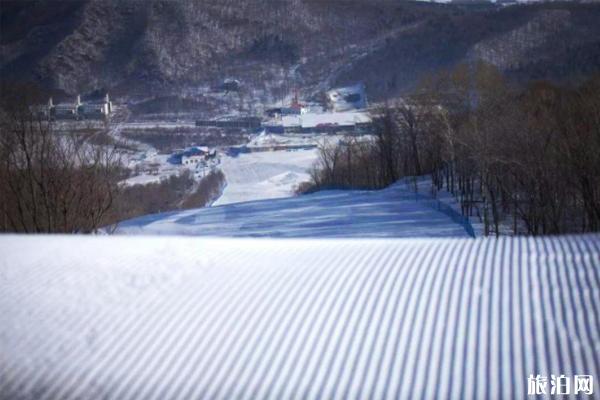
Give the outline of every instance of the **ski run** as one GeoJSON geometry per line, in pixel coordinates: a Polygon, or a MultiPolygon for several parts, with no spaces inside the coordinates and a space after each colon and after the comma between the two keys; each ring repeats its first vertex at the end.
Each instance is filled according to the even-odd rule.
{"type": "Polygon", "coordinates": [[[525,399],[529,374],[600,375],[600,235],[534,238],[442,239],[256,239],[168,237],[6,236],[0,242],[0,356],[0,394],[7,399],[285,399],[293,398],[362,399],[461,399],[525,399]]]}
{"type": "Polygon", "coordinates": [[[269,237],[345,238],[392,237],[457,237],[474,235],[469,221],[448,205],[423,194],[416,194],[407,184],[399,182],[385,189],[373,191],[349,190],[327,190],[295,197],[251,201],[206,208],[170,212],[140,217],[120,223],[116,230],[117,234],[151,234],[166,235],[171,234],[200,236],[269,237]]]}

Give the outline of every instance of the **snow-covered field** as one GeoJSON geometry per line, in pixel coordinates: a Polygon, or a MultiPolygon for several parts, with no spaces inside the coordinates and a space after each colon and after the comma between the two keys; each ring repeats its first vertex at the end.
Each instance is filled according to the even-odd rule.
{"type": "Polygon", "coordinates": [[[594,375],[595,394],[599,393],[600,323],[600,235],[543,238],[324,240],[277,239],[218,239],[173,237],[5,236],[0,239],[0,397],[8,399],[257,399],[321,398],[526,399],[529,374],[594,375]]]}
{"type": "Polygon", "coordinates": [[[166,122],[168,121],[149,121],[147,122],[127,122],[123,124],[123,128],[130,129],[151,129],[160,128],[164,129],[187,128],[195,128],[196,126],[195,121],[166,122]]]}
{"type": "Polygon", "coordinates": [[[308,171],[317,158],[317,149],[309,150],[281,151],[271,151],[240,154],[236,157],[222,156],[220,168],[225,174],[227,185],[222,195],[213,205],[218,205],[263,199],[268,199],[293,196],[294,187],[300,183],[309,180],[308,171]]]}
{"type": "MultiPolygon", "coordinates": [[[[443,237],[469,236],[458,215],[449,215],[438,210],[435,203],[416,198],[406,185],[400,183],[379,191],[325,191],[289,198],[273,199],[224,205],[216,207],[171,212],[140,217],[120,223],[116,233],[125,234],[169,234],[210,236],[327,237],[443,237]]],[[[256,182],[247,184],[242,180],[236,188],[249,188],[245,191],[240,189],[229,195],[226,199],[232,202],[249,193],[264,194],[256,190],[262,186],[256,182]]],[[[250,165],[259,168],[253,176],[254,169],[248,168],[248,182],[268,169],[253,159],[250,165]]],[[[266,193],[285,195],[285,191],[274,192],[273,187],[278,187],[268,180],[264,185],[266,193]]],[[[257,156],[264,153],[250,153],[257,156]]],[[[283,164],[277,163],[277,169],[283,164]]],[[[280,185],[287,189],[288,185],[280,185]]]]}
{"type": "Polygon", "coordinates": [[[250,148],[276,146],[307,146],[316,145],[327,142],[332,143],[338,142],[341,136],[337,135],[319,134],[300,134],[296,133],[292,134],[286,134],[266,133],[265,131],[252,137],[247,145],[250,148]]]}

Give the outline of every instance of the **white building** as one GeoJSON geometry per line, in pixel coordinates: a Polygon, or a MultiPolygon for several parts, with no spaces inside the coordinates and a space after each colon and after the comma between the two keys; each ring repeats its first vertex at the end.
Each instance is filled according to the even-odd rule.
{"type": "Polygon", "coordinates": [[[366,94],[364,84],[359,83],[354,85],[345,87],[331,89],[326,93],[329,101],[334,111],[347,111],[355,109],[363,109],[367,107],[366,94]]]}
{"type": "Polygon", "coordinates": [[[85,118],[107,118],[111,114],[112,110],[112,104],[109,98],[109,94],[106,94],[103,100],[89,102],[82,104],[78,107],[78,111],[81,116],[85,118]]]}
{"type": "Polygon", "coordinates": [[[92,118],[90,119],[107,118],[111,113],[113,107],[108,94],[106,94],[103,100],[82,103],[79,94],[76,98],[74,103],[64,103],[54,104],[52,98],[49,99],[47,107],[48,113],[53,117],[59,119],[71,119],[92,118]]]}
{"type": "Polygon", "coordinates": [[[64,103],[54,104],[52,98],[49,99],[48,106],[49,111],[50,115],[54,118],[63,119],[78,119],[78,109],[81,105],[80,96],[78,95],[73,103],[64,103]]]}
{"type": "MultiPolygon", "coordinates": [[[[344,112],[335,112],[315,113],[309,112],[301,115],[287,116],[282,117],[280,124],[281,131],[288,133],[295,132],[311,133],[320,132],[355,131],[371,124],[372,120],[369,114],[363,111],[348,111],[344,112]]],[[[266,130],[269,131],[269,126],[266,130]]]]}
{"type": "Polygon", "coordinates": [[[197,165],[205,160],[205,155],[201,155],[198,154],[194,155],[186,155],[182,156],[182,165],[190,166],[195,165],[197,165]]]}

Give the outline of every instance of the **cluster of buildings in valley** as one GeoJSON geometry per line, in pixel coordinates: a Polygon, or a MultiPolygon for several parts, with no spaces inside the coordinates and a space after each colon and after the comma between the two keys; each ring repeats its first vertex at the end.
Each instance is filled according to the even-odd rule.
{"type": "Polygon", "coordinates": [[[107,93],[102,99],[81,102],[81,96],[77,95],[74,102],[63,102],[55,104],[52,98],[49,99],[47,105],[43,106],[38,106],[37,110],[40,115],[56,120],[67,120],[96,119],[107,119],[113,111],[113,106],[107,93]]]}
{"type": "Polygon", "coordinates": [[[359,134],[368,132],[371,125],[371,119],[367,112],[358,111],[328,112],[315,113],[309,112],[298,115],[285,115],[278,119],[265,124],[264,127],[267,132],[272,133],[301,133],[305,134],[318,133],[354,133],[359,134]]]}
{"type": "Polygon", "coordinates": [[[267,110],[267,116],[271,118],[262,125],[266,131],[272,133],[354,133],[359,134],[368,132],[371,125],[371,118],[366,111],[367,105],[365,86],[361,83],[350,86],[332,89],[326,92],[327,102],[326,108],[330,111],[324,111],[299,102],[296,95],[290,107],[271,109],[267,110]]]}
{"type": "Polygon", "coordinates": [[[206,126],[222,128],[264,129],[268,133],[301,133],[305,134],[318,133],[353,133],[360,134],[369,132],[371,127],[371,118],[366,110],[368,104],[364,85],[360,83],[353,85],[329,90],[326,94],[327,102],[325,106],[321,105],[301,103],[296,95],[289,106],[270,108],[266,110],[264,119],[254,116],[228,116],[215,119],[195,121],[197,126],[206,126]]]}

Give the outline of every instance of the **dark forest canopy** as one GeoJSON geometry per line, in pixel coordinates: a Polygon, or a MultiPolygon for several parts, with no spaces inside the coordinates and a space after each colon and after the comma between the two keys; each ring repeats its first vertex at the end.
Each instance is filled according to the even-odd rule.
{"type": "Polygon", "coordinates": [[[410,92],[423,76],[463,62],[481,60],[495,65],[507,76],[515,80],[546,79],[554,81],[580,81],[600,69],[600,4],[563,2],[503,7],[493,5],[475,6],[387,0],[365,1],[212,1],[179,0],[175,1],[25,1],[3,1],[0,7],[0,79],[31,81],[72,94],[105,88],[118,96],[143,97],[154,94],[168,95],[187,87],[201,86],[230,77],[239,78],[247,89],[264,89],[268,92],[280,91],[281,80],[293,80],[294,85],[313,93],[326,87],[359,81],[365,82],[372,100],[381,100],[410,92]]]}

